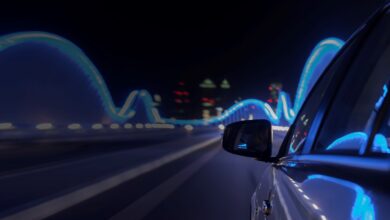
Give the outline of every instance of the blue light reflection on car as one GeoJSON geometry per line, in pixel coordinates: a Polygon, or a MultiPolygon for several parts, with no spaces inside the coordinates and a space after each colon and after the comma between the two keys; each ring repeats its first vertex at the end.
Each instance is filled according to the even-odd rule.
{"type": "Polygon", "coordinates": [[[245,143],[241,143],[243,144],[239,144],[236,146],[240,149],[247,149],[247,144],[245,143]]]}
{"type": "Polygon", "coordinates": [[[355,183],[348,181],[336,178],[318,174],[314,174],[316,175],[310,175],[304,183],[307,181],[314,180],[319,179],[317,180],[322,180],[334,183],[352,189],[356,193],[356,197],[351,211],[351,219],[356,220],[362,220],[360,219],[369,220],[374,220],[375,218],[375,210],[374,205],[371,198],[367,195],[362,187],[355,183]]]}
{"type": "Polygon", "coordinates": [[[299,149],[302,147],[306,140],[306,136],[305,138],[302,138],[298,144],[297,144],[295,148],[293,146],[295,142],[295,140],[290,143],[289,149],[289,153],[294,153],[299,149]]]}

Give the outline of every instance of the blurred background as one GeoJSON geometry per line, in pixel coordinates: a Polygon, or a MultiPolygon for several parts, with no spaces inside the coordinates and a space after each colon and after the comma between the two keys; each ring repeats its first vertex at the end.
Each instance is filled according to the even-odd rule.
{"type": "Polygon", "coordinates": [[[277,1],[235,2],[138,2],[85,1],[3,3],[0,18],[0,151],[0,180],[1,184],[0,217],[27,217],[59,219],[106,219],[110,218],[151,219],[240,219],[249,217],[250,196],[265,167],[262,163],[230,155],[220,150],[220,135],[226,125],[238,120],[268,119],[274,124],[276,154],[283,137],[311,87],[331,59],[348,39],[384,1],[358,1],[346,0],[312,1],[308,0],[290,1],[277,1]],[[323,63],[317,67],[310,67],[309,57],[323,63]],[[320,56],[314,54],[324,46],[331,49],[320,56]],[[105,185],[106,181],[116,181],[122,179],[115,185],[105,185]],[[95,186],[95,191],[87,191],[89,186],[95,186]],[[81,194],[73,193],[79,189],[81,194]],[[54,204],[53,199],[60,201],[54,204]]]}

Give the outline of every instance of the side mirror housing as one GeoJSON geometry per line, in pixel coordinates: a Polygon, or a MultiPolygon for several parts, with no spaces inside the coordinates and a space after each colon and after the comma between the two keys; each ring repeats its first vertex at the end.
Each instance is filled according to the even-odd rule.
{"type": "Polygon", "coordinates": [[[230,124],[226,126],[223,137],[223,148],[227,151],[234,154],[250,157],[253,157],[263,161],[270,161],[272,153],[272,127],[271,123],[267,120],[251,120],[247,121],[241,121],[230,124]]]}

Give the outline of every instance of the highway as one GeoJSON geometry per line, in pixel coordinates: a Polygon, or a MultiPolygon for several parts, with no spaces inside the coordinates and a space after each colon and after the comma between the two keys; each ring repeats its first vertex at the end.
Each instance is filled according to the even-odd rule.
{"type": "Polygon", "coordinates": [[[248,219],[250,214],[250,198],[262,174],[265,164],[252,159],[231,155],[221,149],[221,131],[214,129],[196,129],[191,132],[177,129],[124,134],[120,132],[114,140],[77,143],[38,142],[31,145],[23,143],[5,145],[0,158],[0,219],[148,219],[248,219]]]}

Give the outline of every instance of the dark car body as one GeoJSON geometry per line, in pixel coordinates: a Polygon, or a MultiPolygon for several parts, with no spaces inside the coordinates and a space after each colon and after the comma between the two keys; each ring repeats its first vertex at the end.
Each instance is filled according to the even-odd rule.
{"type": "Polygon", "coordinates": [[[251,152],[245,153],[248,149],[229,150],[224,142],[224,148],[233,153],[253,157],[269,163],[251,199],[251,219],[390,219],[390,148],[390,96],[387,91],[390,75],[390,8],[387,6],[376,12],[348,41],[324,72],[307,98],[285,138],[276,157],[272,157],[268,152],[263,155],[259,152],[251,152]]]}

